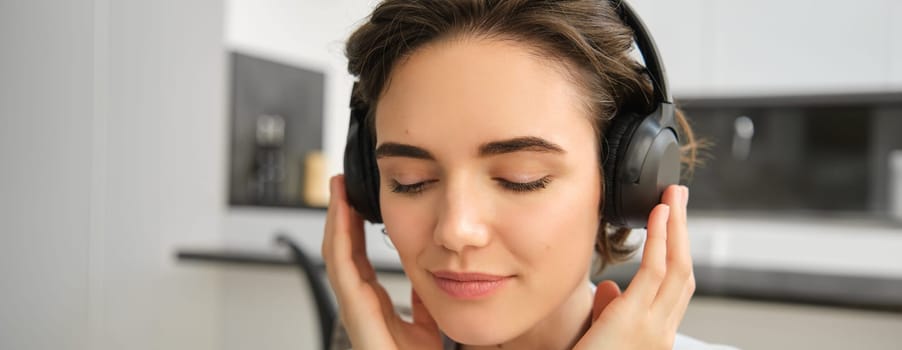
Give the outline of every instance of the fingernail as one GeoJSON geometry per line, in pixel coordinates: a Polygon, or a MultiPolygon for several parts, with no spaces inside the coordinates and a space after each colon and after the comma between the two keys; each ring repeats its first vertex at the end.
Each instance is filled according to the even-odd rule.
{"type": "Polygon", "coordinates": [[[666,215],[669,215],[671,207],[670,206],[670,205],[662,203],[663,209],[665,211],[666,215]]]}

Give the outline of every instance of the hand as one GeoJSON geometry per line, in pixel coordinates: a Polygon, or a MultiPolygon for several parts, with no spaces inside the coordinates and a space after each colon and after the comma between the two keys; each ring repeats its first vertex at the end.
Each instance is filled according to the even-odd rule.
{"type": "Polygon", "coordinates": [[[377,281],[375,272],[366,254],[363,221],[347,202],[343,175],[337,175],[330,180],[330,189],[331,193],[325,228],[322,252],[329,280],[337,298],[340,316],[354,349],[441,349],[441,339],[437,325],[416,294],[412,292],[413,323],[406,322],[399,317],[385,289],[377,281]]]}
{"type": "Polygon", "coordinates": [[[650,214],[644,252],[639,270],[623,295],[615,282],[608,280],[599,284],[596,291],[592,317],[594,323],[573,349],[672,349],[678,327],[695,290],[695,281],[689,247],[686,216],[686,204],[688,200],[688,188],[674,185],[669,187],[665,193],[663,203],[656,206],[650,214]]]}

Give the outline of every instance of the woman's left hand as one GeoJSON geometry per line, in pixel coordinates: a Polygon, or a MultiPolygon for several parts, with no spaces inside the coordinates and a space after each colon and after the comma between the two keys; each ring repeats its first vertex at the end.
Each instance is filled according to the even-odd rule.
{"type": "Polygon", "coordinates": [[[688,199],[688,187],[674,185],[667,188],[663,197],[663,203],[656,206],[649,215],[647,236],[640,268],[623,294],[613,281],[608,280],[599,284],[596,290],[591,327],[577,343],[573,349],[672,349],[678,327],[682,320],[690,300],[695,290],[695,280],[692,267],[687,229],[686,206],[688,199]]]}

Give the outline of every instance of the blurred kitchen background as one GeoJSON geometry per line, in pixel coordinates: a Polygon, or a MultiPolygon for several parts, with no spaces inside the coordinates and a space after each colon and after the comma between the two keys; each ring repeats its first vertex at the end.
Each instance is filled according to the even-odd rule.
{"type": "MultiPolygon", "coordinates": [[[[69,0],[0,0],[0,277],[0,349],[319,349],[332,304],[319,271],[327,176],[340,172],[352,78],[347,74],[342,42],[370,11],[376,1],[354,0],[69,0]]],[[[902,349],[902,21],[902,2],[891,0],[633,0],[659,44],[677,100],[688,113],[698,134],[714,143],[691,183],[690,226],[698,289],[680,331],[703,340],[751,349],[902,349]]],[[[409,290],[394,253],[374,226],[370,226],[367,245],[381,277],[399,306],[409,303],[409,290]]],[[[636,261],[612,269],[602,277],[628,283],[636,261]]]]}

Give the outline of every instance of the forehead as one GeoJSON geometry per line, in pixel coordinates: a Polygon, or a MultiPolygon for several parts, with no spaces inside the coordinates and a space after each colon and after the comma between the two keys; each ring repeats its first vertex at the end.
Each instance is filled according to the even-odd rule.
{"type": "Polygon", "coordinates": [[[570,76],[561,62],[536,56],[536,51],[518,42],[470,38],[443,41],[420,48],[394,68],[387,87],[377,105],[376,116],[377,142],[406,142],[425,145],[437,142],[452,142],[468,146],[498,139],[525,136],[539,136],[560,144],[566,144],[568,139],[579,139],[594,135],[579,87],[570,76]]]}

